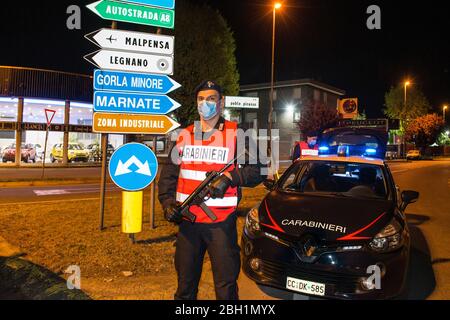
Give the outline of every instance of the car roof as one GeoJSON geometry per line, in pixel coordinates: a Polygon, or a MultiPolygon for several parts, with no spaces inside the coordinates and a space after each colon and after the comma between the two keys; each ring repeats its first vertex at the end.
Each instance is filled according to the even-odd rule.
{"type": "Polygon", "coordinates": [[[349,162],[365,164],[371,164],[375,165],[384,166],[384,161],[381,159],[359,156],[353,156],[345,157],[334,155],[320,155],[318,156],[304,156],[299,160],[302,161],[326,161],[345,162],[349,162]]]}

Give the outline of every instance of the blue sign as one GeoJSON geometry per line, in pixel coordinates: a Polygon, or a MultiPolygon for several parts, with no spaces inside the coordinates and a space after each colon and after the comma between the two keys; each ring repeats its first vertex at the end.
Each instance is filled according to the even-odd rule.
{"type": "Polygon", "coordinates": [[[166,94],[179,88],[181,85],[169,77],[165,75],[146,74],[111,71],[96,69],[94,72],[94,90],[105,90],[125,92],[146,93],[166,94]]]}
{"type": "Polygon", "coordinates": [[[175,5],[175,0],[120,0],[121,2],[125,2],[137,4],[144,5],[154,6],[163,8],[174,9],[175,5]]]}
{"type": "Polygon", "coordinates": [[[143,144],[137,143],[128,143],[118,148],[111,157],[109,164],[109,173],[112,180],[117,186],[127,191],[138,191],[144,189],[152,183],[157,175],[158,167],[157,159],[153,151],[143,144]]]}
{"type": "Polygon", "coordinates": [[[94,94],[94,111],[99,112],[125,113],[138,114],[154,114],[163,115],[173,111],[181,106],[181,105],[169,97],[164,95],[146,94],[126,93],[106,91],[96,91],[94,94]]]}

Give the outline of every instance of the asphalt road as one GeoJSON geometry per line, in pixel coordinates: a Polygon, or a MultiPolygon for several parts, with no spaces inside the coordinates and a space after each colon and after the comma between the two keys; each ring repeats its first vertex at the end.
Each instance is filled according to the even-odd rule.
{"type": "MultiPolygon", "coordinates": [[[[396,183],[403,190],[415,190],[420,192],[419,202],[410,205],[406,211],[412,238],[412,251],[407,292],[404,298],[417,299],[450,299],[450,160],[433,161],[399,162],[389,164],[396,183]]],[[[85,184],[81,185],[8,188],[0,188],[0,205],[28,202],[31,204],[37,202],[60,203],[64,201],[95,200],[99,195],[99,184],[85,184]]],[[[240,278],[241,297],[249,299],[260,299],[269,297],[255,286],[251,281],[242,276],[240,278]]],[[[107,184],[107,197],[117,197],[120,190],[112,184],[107,184]]],[[[275,298],[290,298],[303,299],[297,295],[293,296],[279,295],[273,292],[268,292],[275,298]]]]}

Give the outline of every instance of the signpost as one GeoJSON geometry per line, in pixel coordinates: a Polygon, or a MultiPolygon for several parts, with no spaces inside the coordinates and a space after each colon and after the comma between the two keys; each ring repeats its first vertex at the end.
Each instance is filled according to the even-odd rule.
{"type": "MultiPolygon", "coordinates": [[[[94,110],[92,132],[102,133],[102,171],[100,205],[100,229],[103,230],[105,189],[106,183],[106,165],[107,133],[125,134],[154,134],[153,143],[156,148],[156,135],[164,135],[177,128],[179,124],[166,115],[180,107],[180,104],[165,95],[181,86],[169,77],[173,72],[174,37],[161,35],[161,28],[174,28],[174,12],[175,0],[136,0],[118,1],[101,0],[86,6],[103,19],[114,20],[111,29],[103,28],[88,34],[84,37],[102,49],[85,56],[85,59],[99,68],[94,71],[94,110]],[[148,25],[157,27],[157,34],[121,30],[117,30],[117,21],[148,25]]],[[[150,225],[154,229],[154,208],[155,190],[153,182],[157,171],[157,157],[148,153],[149,148],[141,144],[133,143],[120,147],[111,158],[109,165],[110,175],[114,182],[123,189],[122,208],[122,232],[129,233],[134,243],[134,233],[141,232],[143,195],[142,189],[151,184],[150,205],[150,225]]]]}
{"type": "Polygon", "coordinates": [[[84,58],[91,63],[101,69],[105,69],[121,71],[126,71],[147,73],[151,73],[171,75],[173,72],[173,57],[169,56],[153,55],[139,53],[111,50],[99,50],[87,55],[84,58]]]}
{"type": "Polygon", "coordinates": [[[48,140],[49,129],[52,121],[56,113],[56,111],[51,109],[44,109],[45,113],[47,126],[46,127],[46,133],[45,137],[44,150],[42,160],[42,172],[41,179],[45,178],[44,177],[45,165],[46,156],[46,152],[47,148],[48,140]]]}
{"type": "Polygon", "coordinates": [[[173,130],[179,127],[179,124],[166,115],[137,115],[106,113],[97,113],[99,112],[93,114],[93,132],[100,133],[131,134],[145,134],[164,135],[173,130]]]}
{"type": "Polygon", "coordinates": [[[174,9],[175,5],[175,0],[121,0],[119,1],[133,3],[137,4],[154,6],[159,7],[171,9],[174,9]]]}
{"type": "Polygon", "coordinates": [[[134,51],[144,53],[164,55],[173,55],[174,51],[174,37],[155,34],[109,29],[100,29],[84,36],[96,45],[101,48],[116,50],[134,51]]]}
{"type": "Polygon", "coordinates": [[[133,4],[122,2],[103,0],[87,5],[88,8],[103,19],[124,22],[147,25],[152,26],[173,29],[174,27],[175,14],[173,10],[164,9],[133,4]]]}
{"type": "Polygon", "coordinates": [[[143,144],[137,143],[130,143],[122,146],[115,151],[111,157],[108,168],[110,176],[114,183],[123,190],[122,195],[122,232],[129,234],[133,244],[135,241],[134,235],[142,231],[142,218],[143,190],[153,182],[157,174],[158,168],[158,162],[156,157],[152,150],[143,144]]]}
{"type": "Polygon", "coordinates": [[[101,70],[97,69],[94,73],[94,90],[107,90],[121,92],[149,93],[150,92],[158,94],[166,94],[178,89],[181,85],[169,77],[164,75],[163,75],[132,73],[113,71],[101,70]]]}
{"type": "Polygon", "coordinates": [[[94,94],[94,111],[101,112],[123,113],[140,114],[166,114],[175,110],[181,105],[169,97],[164,95],[160,95],[136,93],[131,93],[107,91],[96,91],[94,94]]]}
{"type": "Polygon", "coordinates": [[[158,164],[156,156],[152,150],[143,144],[137,143],[129,143],[122,146],[115,151],[111,157],[109,164],[109,173],[114,183],[123,190],[130,191],[139,191],[144,189],[150,185],[156,177],[158,168],[158,164]]]}
{"type": "Polygon", "coordinates": [[[259,98],[255,97],[249,97],[229,96],[225,96],[225,107],[228,108],[240,108],[255,109],[259,109],[259,98]]]}

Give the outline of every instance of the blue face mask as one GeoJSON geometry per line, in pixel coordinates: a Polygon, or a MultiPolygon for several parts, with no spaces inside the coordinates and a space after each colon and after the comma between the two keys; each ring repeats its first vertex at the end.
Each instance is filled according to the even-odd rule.
{"type": "Polygon", "coordinates": [[[205,120],[209,120],[216,116],[218,112],[217,105],[217,103],[215,102],[209,102],[205,100],[205,101],[202,102],[198,104],[198,111],[201,117],[205,120]]]}

